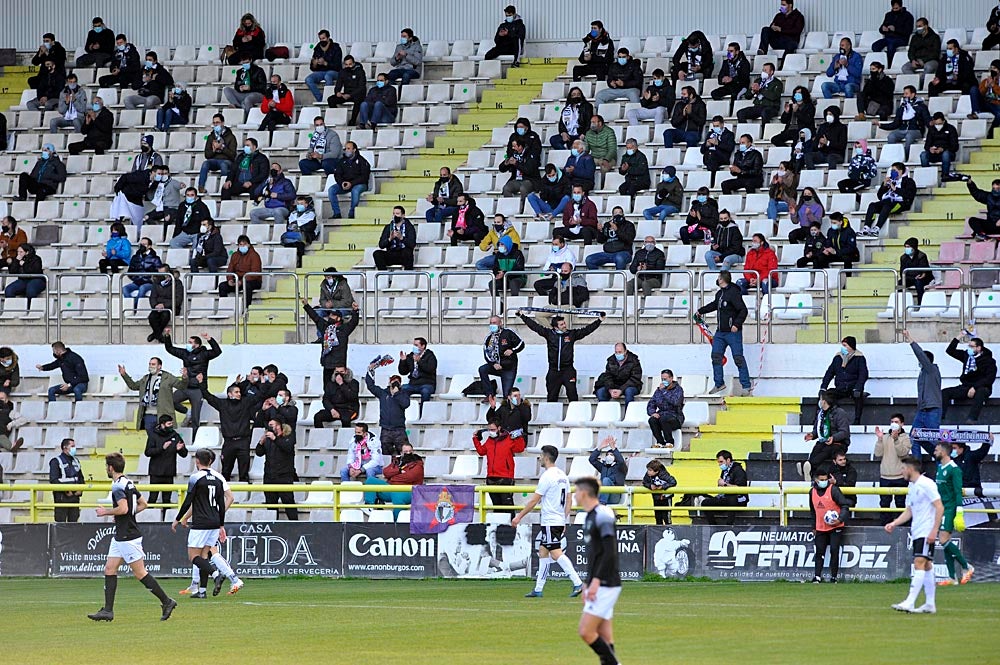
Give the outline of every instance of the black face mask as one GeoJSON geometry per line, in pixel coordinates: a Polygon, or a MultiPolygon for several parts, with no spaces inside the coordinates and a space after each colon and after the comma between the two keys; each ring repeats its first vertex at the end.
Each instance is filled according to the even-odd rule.
{"type": "Polygon", "coordinates": [[[360,442],[364,439],[364,435],[355,434],[354,439],[356,442],[360,442]]]}
{"type": "Polygon", "coordinates": [[[141,151],[144,152],[149,152],[151,151],[151,147],[148,145],[142,145],[141,147],[141,151]]]}
{"type": "Polygon", "coordinates": [[[2,230],[5,233],[9,233],[10,231],[10,227],[8,226],[4,226],[3,225],[2,230]]]}

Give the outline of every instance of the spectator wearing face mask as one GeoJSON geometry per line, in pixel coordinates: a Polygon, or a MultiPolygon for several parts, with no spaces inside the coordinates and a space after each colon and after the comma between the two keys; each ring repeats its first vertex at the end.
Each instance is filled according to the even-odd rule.
{"type": "MultiPolygon", "coordinates": [[[[578,401],[577,376],[574,361],[575,344],[596,331],[604,320],[603,314],[596,320],[581,328],[570,329],[565,318],[557,315],[551,318],[551,327],[547,328],[519,310],[515,313],[527,327],[546,340],[548,367],[546,375],[547,402],[557,402],[561,391],[565,388],[567,399],[571,402],[578,401]]],[[[569,268],[568,263],[564,268],[569,268]]]]}
{"type": "Polygon", "coordinates": [[[223,185],[221,196],[222,200],[228,200],[245,195],[254,195],[258,189],[268,179],[270,168],[270,161],[264,154],[258,151],[258,141],[250,136],[244,140],[243,153],[238,155],[231,165],[229,174],[223,185]]]}
{"type": "MultiPolygon", "coordinates": [[[[587,143],[581,139],[573,142],[571,150],[563,169],[567,180],[567,188],[571,190],[573,186],[580,185],[585,193],[589,193],[595,187],[596,164],[594,158],[589,152],[587,143]]],[[[552,216],[556,216],[553,209],[552,216]]],[[[568,196],[572,192],[567,192],[568,196]]]]}
{"type": "Polygon", "coordinates": [[[600,402],[623,399],[626,406],[634,400],[642,388],[645,380],[640,360],[636,354],[628,349],[624,342],[615,343],[613,354],[607,358],[604,372],[598,376],[595,386],[595,395],[600,402]]]}
{"type": "Polygon", "coordinates": [[[297,195],[294,184],[284,174],[281,165],[275,162],[271,164],[269,176],[261,185],[256,195],[256,204],[263,202],[264,206],[255,208],[250,211],[250,223],[262,223],[273,219],[276,225],[285,225],[297,195]]]}
{"type": "Polygon", "coordinates": [[[719,86],[712,91],[711,95],[714,100],[720,100],[727,97],[737,99],[750,85],[751,66],[739,43],[733,41],[727,45],[725,60],[721,65],[718,80],[719,86]]]}
{"type": "Polygon", "coordinates": [[[167,97],[166,92],[175,85],[171,74],[159,63],[157,54],[151,50],[146,54],[140,83],[135,95],[125,97],[123,101],[126,109],[146,108],[151,109],[160,106],[167,97]]]}
{"type": "Polygon", "coordinates": [[[657,185],[654,198],[654,206],[643,210],[643,217],[647,220],[657,219],[662,222],[669,216],[678,214],[683,201],[683,188],[676,176],[676,168],[672,165],[667,165],[660,176],[660,181],[657,185]]]}
{"type": "Polygon", "coordinates": [[[333,220],[342,218],[339,195],[350,193],[350,206],[347,218],[354,218],[355,209],[359,205],[361,196],[367,190],[371,176],[371,165],[361,153],[354,141],[349,141],[344,146],[343,157],[334,172],[336,182],[328,188],[327,193],[331,206],[333,220]]]}
{"type": "Polygon", "coordinates": [[[239,65],[236,69],[233,86],[223,87],[223,96],[232,108],[242,108],[247,117],[251,109],[258,106],[263,102],[268,84],[268,79],[265,70],[253,63],[254,58],[248,54],[239,55],[239,65]]]}
{"type": "Polygon", "coordinates": [[[828,241],[821,231],[821,224],[818,222],[812,222],[808,230],[809,234],[804,241],[804,248],[803,255],[796,263],[796,268],[812,268],[818,270],[826,269],[829,265],[827,259],[829,245],[828,241]]]}
{"type": "Polygon", "coordinates": [[[840,213],[834,212],[829,215],[830,225],[827,235],[829,246],[826,250],[828,263],[842,263],[845,270],[850,270],[854,263],[860,262],[860,254],[857,244],[856,234],[847,218],[840,213]]]}
{"type": "Polygon", "coordinates": [[[958,386],[949,387],[942,391],[942,411],[941,418],[944,423],[949,408],[956,402],[969,402],[970,406],[965,423],[972,424],[978,423],[982,409],[992,392],[992,388],[997,376],[997,364],[992,353],[981,338],[973,337],[968,339],[968,344],[962,352],[958,349],[960,341],[956,336],[949,345],[945,353],[963,364],[958,386]]]}
{"type": "Polygon", "coordinates": [[[207,333],[189,338],[183,348],[172,345],[171,330],[168,326],[160,335],[167,353],[182,361],[186,380],[173,394],[173,399],[176,410],[181,413],[187,413],[188,409],[181,403],[187,401],[191,404],[189,424],[196,431],[200,423],[200,415],[202,403],[202,380],[197,377],[207,375],[210,361],[220,356],[222,351],[216,340],[207,333]],[[207,343],[207,348],[202,342],[203,338],[207,343]]]}
{"type": "Polygon", "coordinates": [[[164,165],[162,154],[155,150],[154,145],[155,138],[152,134],[142,135],[140,142],[140,152],[133,157],[131,171],[134,172],[151,171],[164,165]]]}
{"type": "Polygon", "coordinates": [[[702,132],[707,116],[707,106],[692,86],[686,86],[682,88],[680,97],[673,107],[670,119],[671,128],[663,130],[664,148],[672,148],[675,142],[684,142],[690,147],[698,145],[701,141],[702,132]]]}
{"type": "Polygon", "coordinates": [[[862,121],[866,120],[867,116],[877,116],[880,121],[886,121],[892,112],[895,86],[894,79],[885,75],[884,68],[880,62],[875,61],[870,66],[870,76],[857,98],[857,113],[855,120],[862,121]]]}
{"type": "Polygon", "coordinates": [[[163,332],[170,324],[174,318],[183,314],[183,308],[186,301],[183,283],[180,279],[179,272],[164,264],[158,269],[159,275],[152,279],[152,288],[149,295],[149,302],[151,310],[147,318],[152,332],[147,337],[148,342],[158,341],[163,343],[163,332]]]}
{"type": "Polygon", "coordinates": [[[56,134],[60,128],[72,127],[77,133],[81,132],[85,115],[90,106],[87,89],[79,85],[77,75],[71,72],[66,78],[66,87],[59,93],[57,109],[59,117],[51,119],[49,125],[49,134],[56,134]]]}
{"type": "Polygon", "coordinates": [[[640,103],[643,80],[643,74],[640,62],[632,57],[628,49],[623,47],[618,49],[616,57],[613,61],[609,63],[606,80],[608,87],[596,94],[594,102],[598,105],[622,99],[632,103],[640,103]]]}
{"type": "Polygon", "coordinates": [[[373,362],[368,367],[365,377],[365,382],[369,392],[378,399],[380,407],[379,417],[380,437],[382,445],[382,454],[387,455],[399,454],[403,445],[409,442],[406,432],[406,422],[405,413],[411,402],[410,395],[401,389],[401,378],[397,375],[390,376],[387,387],[383,388],[375,384],[374,379],[376,366],[373,362]]]}
{"type": "Polygon", "coordinates": [[[752,101],[754,105],[740,109],[737,113],[738,122],[747,122],[757,119],[761,119],[762,123],[767,123],[781,112],[781,98],[784,90],[782,81],[775,76],[775,67],[773,63],[765,63],[759,78],[751,83],[749,88],[741,95],[742,99],[752,101]]]}
{"type": "Polygon", "coordinates": [[[35,196],[37,202],[43,201],[48,197],[54,194],[67,179],[67,173],[65,165],[56,153],[55,146],[51,143],[45,143],[40,154],[40,158],[36,161],[30,173],[20,172],[18,179],[18,193],[16,200],[25,201],[29,193],[35,196]]]}
{"type": "Polygon", "coordinates": [[[569,90],[560,115],[556,133],[551,136],[549,141],[552,148],[559,150],[569,149],[576,140],[583,139],[590,126],[591,119],[594,113],[594,107],[585,97],[580,87],[574,86],[569,90]]]}
{"type": "Polygon", "coordinates": [[[377,438],[368,431],[367,424],[355,424],[353,441],[348,444],[344,467],[340,471],[341,482],[353,481],[364,482],[369,478],[374,478],[381,474],[383,469],[383,456],[377,438]]]}
{"type": "MultiPolygon", "coordinates": [[[[496,255],[499,251],[499,244],[504,237],[509,237],[512,246],[520,245],[521,240],[519,234],[511,222],[503,214],[496,214],[486,234],[482,239],[479,245],[480,252],[493,252],[476,262],[476,270],[490,270],[495,268],[496,255]]],[[[512,248],[508,247],[508,251],[512,248]]]]}
{"type": "Polygon", "coordinates": [[[713,117],[711,126],[704,142],[701,146],[700,150],[705,168],[711,172],[711,185],[715,186],[716,173],[722,168],[730,164],[736,147],[736,139],[734,134],[726,125],[723,117],[718,115],[713,117]]]}
{"type": "Polygon", "coordinates": [[[815,106],[808,89],[802,86],[798,86],[793,90],[792,99],[786,102],[783,111],[780,116],[780,122],[784,124],[784,129],[771,138],[771,143],[775,146],[785,146],[794,143],[803,129],[814,130],[815,126],[815,106]]]}
{"type": "Polygon", "coordinates": [[[684,404],[684,391],[680,384],[676,382],[672,370],[663,369],[660,375],[660,382],[649,401],[647,407],[648,423],[655,441],[654,447],[673,449],[675,442],[672,434],[681,428],[684,420],[683,408],[684,404]]]}
{"type": "Polygon", "coordinates": [[[259,424],[274,420],[294,428],[299,418],[299,407],[286,386],[275,391],[273,395],[264,400],[257,415],[255,422],[259,424]]]}
{"type": "Polygon", "coordinates": [[[898,214],[910,210],[916,196],[916,185],[903,163],[898,162],[893,164],[884,182],[880,187],[877,193],[879,200],[872,202],[866,212],[861,235],[879,237],[882,229],[887,222],[890,215],[898,214]]]}
{"type": "Polygon", "coordinates": [[[661,68],[653,69],[651,82],[646,88],[639,101],[641,107],[630,109],[626,112],[626,117],[630,125],[637,125],[644,120],[653,120],[655,125],[663,124],[667,113],[675,105],[675,98],[674,89],[666,78],[666,74],[661,68]]]}
{"type": "Polygon", "coordinates": [[[451,228],[445,233],[450,239],[451,246],[457,246],[459,242],[472,242],[478,245],[484,240],[488,232],[484,222],[484,213],[479,209],[471,195],[463,193],[457,197],[457,205],[451,228]]]}
{"type": "Polygon", "coordinates": [[[674,84],[679,80],[701,80],[712,76],[714,69],[714,47],[702,31],[696,30],[687,37],[681,40],[672,57],[671,79],[674,84]]]}
{"type": "Polygon", "coordinates": [[[4,346],[0,348],[0,389],[6,390],[8,394],[20,385],[21,380],[20,373],[19,359],[14,350],[9,347],[4,346]]]}
{"type": "Polygon", "coordinates": [[[564,240],[575,239],[582,240],[585,246],[591,244],[598,238],[598,221],[596,204],[587,196],[582,186],[575,184],[571,196],[572,202],[565,207],[562,214],[563,226],[553,230],[553,239],[559,238],[564,240]]]}
{"type": "MultiPolygon", "coordinates": [[[[161,166],[153,169],[153,179],[145,196],[146,200],[152,204],[152,209],[143,216],[142,223],[161,222],[165,232],[168,226],[173,223],[183,197],[184,186],[181,181],[172,178],[168,167],[161,166]]],[[[141,223],[137,228],[137,234],[141,234],[141,223]]]]}
{"type": "Polygon", "coordinates": [[[45,60],[39,70],[39,74],[31,78],[31,85],[36,92],[35,98],[27,101],[26,108],[32,111],[52,111],[58,109],[59,96],[66,85],[66,75],[64,71],[58,68],[53,60],[45,60]]]}
{"type": "Polygon", "coordinates": [[[604,224],[599,233],[598,241],[603,243],[602,251],[589,255],[586,259],[585,264],[589,270],[597,270],[609,263],[613,263],[616,270],[624,270],[628,265],[632,256],[632,246],[635,240],[636,231],[635,224],[626,218],[623,209],[617,205],[612,211],[612,218],[604,224]]]}
{"type": "Polygon", "coordinates": [[[592,118],[590,128],[585,137],[588,150],[598,167],[605,173],[611,170],[617,161],[617,137],[613,129],[605,124],[604,118],[596,113],[592,118]]]}
{"type": "MultiPolygon", "coordinates": [[[[264,484],[293,484],[298,478],[295,469],[295,431],[293,427],[272,419],[267,424],[264,435],[260,440],[254,450],[256,456],[265,458],[263,480],[264,484]]],[[[295,506],[294,492],[264,492],[265,502],[271,504],[284,503],[287,520],[298,521],[298,510],[295,506]]],[[[279,508],[274,508],[276,520],[279,508]]]]}
{"type": "Polygon", "coordinates": [[[618,171],[625,179],[618,189],[618,193],[627,196],[634,197],[640,192],[650,188],[649,164],[646,155],[639,149],[637,140],[629,137],[626,141],[626,149],[621,161],[618,171]]]}
{"type": "Polygon", "coordinates": [[[691,201],[691,207],[688,213],[684,224],[678,232],[678,237],[682,243],[687,245],[702,240],[711,240],[719,227],[719,212],[717,200],[711,197],[708,187],[700,187],[691,201]]]}
{"type": "Polygon", "coordinates": [[[936,112],[932,119],[927,132],[923,151],[920,156],[922,166],[928,167],[933,163],[941,163],[941,176],[943,182],[962,180],[962,176],[953,170],[953,163],[957,158],[959,147],[958,129],[946,121],[945,116],[942,112],[936,112]]]}
{"type": "Polygon", "coordinates": [[[234,35],[231,46],[226,48],[231,54],[227,59],[229,65],[234,65],[247,59],[259,60],[265,56],[266,42],[266,36],[261,26],[252,13],[246,13],[241,17],[239,26],[234,35]]]}
{"type": "Polygon", "coordinates": [[[346,320],[339,309],[328,309],[325,318],[319,315],[312,307],[304,297],[301,301],[307,315],[318,327],[322,327],[322,336],[320,362],[323,369],[323,376],[324,386],[332,380],[336,367],[346,367],[350,336],[356,328],[359,322],[357,314],[358,306],[356,302],[351,306],[355,314],[346,320]]]}
{"type": "MultiPolygon", "coordinates": [[[[66,438],[62,440],[60,454],[49,461],[49,484],[81,485],[86,482],[80,463],[76,458],[77,452],[77,447],[74,439],[66,438]]],[[[79,521],[80,511],[79,505],[82,492],[70,491],[53,491],[53,503],[65,505],[57,505],[54,510],[54,520],[58,523],[79,521]],[[64,504],[75,504],[68,507],[64,504]]]]}
{"type": "Polygon", "coordinates": [[[313,130],[309,138],[309,144],[304,158],[299,161],[299,169],[303,175],[310,175],[321,170],[327,174],[333,173],[342,156],[343,148],[339,134],[325,125],[324,116],[318,115],[313,118],[313,130]]]}
{"type": "Polygon", "coordinates": [[[864,355],[857,347],[857,339],[852,336],[847,336],[841,342],[838,354],[834,356],[820,384],[820,392],[835,401],[851,398],[855,404],[854,425],[860,425],[867,395],[865,391],[865,385],[869,377],[869,373],[866,359],[864,355]],[[828,390],[831,380],[834,386],[828,390]]]}
{"type": "Polygon", "coordinates": [[[797,195],[798,174],[791,169],[787,160],[779,163],[778,168],[772,176],[769,188],[769,200],[767,214],[768,218],[776,225],[779,212],[784,212],[794,217],[797,195]]]}
{"type": "Polygon", "coordinates": [[[16,219],[9,215],[4,217],[0,223],[0,270],[5,269],[9,269],[14,262],[17,256],[17,250],[23,244],[27,243],[28,239],[24,229],[19,226],[16,219]]]}
{"type": "Polygon", "coordinates": [[[945,54],[935,76],[928,86],[929,96],[935,97],[948,90],[956,90],[966,94],[976,83],[974,59],[967,51],[961,48],[957,40],[952,39],[947,41],[945,54]]]}
{"type": "Polygon", "coordinates": [[[533,130],[529,119],[525,117],[519,117],[515,123],[514,131],[510,134],[507,141],[505,155],[509,156],[514,153],[513,145],[515,140],[520,140],[525,147],[526,154],[533,155],[540,165],[542,154],[542,147],[541,138],[536,131],[533,130]]]}
{"type": "Polygon", "coordinates": [[[98,78],[98,83],[101,88],[119,86],[123,89],[128,88],[138,88],[141,83],[143,70],[142,59],[136,46],[129,42],[125,34],[119,33],[115,38],[115,49],[109,64],[110,70],[109,74],[98,78]]]}
{"type": "Polygon", "coordinates": [[[497,29],[494,38],[494,46],[484,56],[484,60],[494,60],[501,56],[513,56],[514,60],[513,66],[518,66],[518,59],[523,51],[526,34],[526,28],[522,18],[517,12],[515,5],[509,5],[504,8],[504,20],[497,29]]]}
{"type": "Polygon", "coordinates": [[[804,28],[804,17],[794,5],[794,0],[781,0],[778,13],[776,13],[769,25],[762,28],[760,38],[760,46],[756,55],[766,55],[769,48],[783,50],[786,54],[793,53],[797,50],[802,32],[804,28]]]}
{"type": "Polygon", "coordinates": [[[127,275],[130,281],[122,286],[122,293],[125,298],[133,298],[133,313],[137,311],[139,299],[148,295],[152,289],[152,284],[154,277],[153,273],[157,272],[162,264],[161,260],[152,246],[152,242],[149,238],[143,237],[140,242],[129,263],[127,275]]]}
{"type": "Polygon", "coordinates": [[[561,216],[563,210],[571,199],[571,177],[554,164],[550,163],[545,166],[545,174],[540,183],[539,191],[530,193],[526,199],[535,214],[534,221],[548,221],[557,216],[561,216]]]}
{"type": "Polygon", "coordinates": [[[414,260],[414,250],[416,243],[416,234],[415,227],[405,216],[405,209],[401,206],[394,206],[392,220],[383,228],[378,245],[379,249],[375,250],[373,254],[373,260],[378,270],[384,271],[391,265],[400,265],[405,270],[413,270],[414,260]]]}
{"type": "Polygon", "coordinates": [[[401,352],[397,370],[402,376],[408,377],[408,382],[402,386],[402,390],[412,396],[416,394],[420,396],[421,404],[429,400],[436,390],[438,361],[433,351],[428,349],[427,339],[421,337],[415,337],[410,353],[401,352]]]}
{"type": "Polygon", "coordinates": [[[904,143],[905,159],[909,160],[910,149],[911,145],[922,139],[931,120],[925,101],[917,97],[916,89],[909,85],[904,87],[903,97],[893,120],[889,123],[880,125],[880,129],[888,131],[887,143],[891,144],[904,143]]]}
{"type": "Polygon", "coordinates": [[[486,422],[499,424],[499,429],[510,434],[514,437],[520,437],[526,439],[529,434],[529,427],[532,417],[531,403],[523,398],[519,389],[515,387],[510,390],[507,397],[500,402],[492,395],[487,398],[489,406],[486,415],[486,422]]]}
{"type": "Polygon", "coordinates": [[[596,76],[599,80],[606,78],[611,63],[615,56],[615,50],[614,43],[600,20],[591,21],[590,32],[582,39],[584,46],[577,60],[582,64],[574,67],[572,73],[574,81],[579,81],[588,76],[596,76]]]}
{"type": "Polygon", "coordinates": [[[193,101],[184,83],[176,82],[167,92],[167,96],[161,108],[157,111],[155,129],[168,134],[172,125],[187,125],[190,121],[190,112],[193,101]]]}
{"type": "Polygon", "coordinates": [[[993,60],[990,66],[989,72],[977,86],[973,86],[969,91],[971,103],[971,112],[967,118],[976,119],[980,113],[987,112],[994,116],[987,136],[992,139],[995,128],[1000,125],[1000,60],[993,60]]]}
{"type": "Polygon", "coordinates": [[[791,217],[798,224],[798,228],[793,229],[789,234],[788,238],[790,243],[808,242],[812,225],[819,223],[821,227],[825,212],[823,206],[817,198],[815,190],[807,186],[803,191],[791,217]]]}
{"type": "Polygon", "coordinates": [[[778,269],[778,261],[777,256],[762,234],[756,232],[752,237],[750,248],[747,252],[744,264],[744,276],[738,279],[736,283],[743,295],[751,295],[751,289],[755,289],[759,286],[761,295],[767,295],[770,289],[779,285],[779,274],[771,274],[778,269]]]}
{"type": "Polygon", "coordinates": [[[391,68],[387,76],[387,80],[394,83],[399,81],[401,85],[406,85],[413,80],[421,78],[423,67],[423,45],[412,29],[404,28],[400,33],[399,42],[394,53],[387,62],[391,68]]]}
{"type": "Polygon", "coordinates": [[[229,175],[230,169],[237,156],[237,143],[234,133],[225,124],[223,114],[214,114],[210,130],[205,139],[204,155],[205,161],[201,164],[198,182],[198,193],[204,194],[209,171],[219,171],[224,178],[229,175]]]}
{"type": "MultiPolygon", "coordinates": [[[[149,481],[150,485],[171,485],[175,483],[177,472],[177,457],[186,458],[188,454],[188,450],[182,437],[176,430],[174,426],[174,419],[172,414],[165,414],[159,417],[157,424],[148,434],[144,454],[149,460],[148,465],[149,481]]],[[[168,504],[172,502],[173,491],[165,490],[161,492],[151,491],[148,500],[149,504],[163,503],[168,504]]]]}
{"type": "Polygon", "coordinates": [[[282,81],[281,77],[273,73],[270,78],[270,83],[265,90],[264,97],[261,103],[260,109],[264,116],[257,131],[266,131],[273,132],[280,126],[290,125],[292,115],[294,111],[294,97],[292,93],[282,81]]]}
{"type": "Polygon", "coordinates": [[[12,281],[8,280],[3,292],[5,298],[25,297],[27,308],[30,308],[32,300],[44,292],[46,288],[46,281],[43,276],[44,270],[42,261],[31,244],[24,242],[17,247],[13,259],[6,265],[10,276],[18,276],[12,281]]]}
{"type": "Polygon", "coordinates": [[[878,174],[878,167],[865,138],[855,142],[852,155],[848,164],[848,177],[836,183],[841,193],[856,193],[860,201],[860,192],[870,187],[872,181],[878,174]]]}
{"type": "Polygon", "coordinates": [[[749,193],[753,193],[763,185],[763,167],[764,163],[763,156],[753,145],[753,138],[748,134],[743,134],[739,140],[738,150],[733,159],[733,164],[729,167],[729,171],[733,178],[722,182],[721,187],[723,194],[731,194],[741,189],[745,189],[749,193]]]}
{"type": "Polygon", "coordinates": [[[524,343],[514,330],[503,326],[503,319],[495,315],[489,318],[489,331],[483,342],[483,355],[485,363],[478,368],[480,383],[487,399],[495,394],[494,383],[488,378],[492,376],[499,376],[501,380],[501,394],[510,394],[516,378],[518,365],[518,355],[524,348],[524,343]]]}
{"type": "Polygon", "coordinates": [[[930,27],[928,19],[922,17],[916,20],[916,29],[910,40],[907,55],[908,62],[903,64],[901,70],[903,74],[912,74],[917,73],[921,70],[928,75],[932,75],[937,71],[942,51],[941,36],[930,27]]]}
{"type": "Polygon", "coordinates": [[[976,241],[982,242],[987,240],[989,235],[1000,235],[1000,192],[1000,179],[993,179],[990,191],[979,189],[971,178],[966,181],[969,193],[976,201],[986,206],[986,217],[970,217],[968,221],[971,230],[976,241]]]}
{"type": "MultiPolygon", "coordinates": [[[[188,187],[183,200],[178,204],[177,211],[174,215],[174,228],[172,238],[170,242],[170,248],[181,248],[190,246],[195,243],[199,236],[209,232],[208,224],[215,226],[208,207],[197,194],[197,190],[193,187],[188,187]]],[[[166,225],[163,232],[166,236],[166,225]]]]}
{"type": "Polygon", "coordinates": [[[885,14],[883,21],[879,28],[882,38],[872,44],[872,52],[886,51],[888,66],[892,67],[895,52],[908,44],[914,28],[914,17],[908,10],[904,8],[902,0],[891,0],[890,11],[885,14]]]}
{"type": "MultiPolygon", "coordinates": [[[[746,487],[749,483],[746,472],[740,463],[733,460],[732,453],[727,450],[720,450],[716,456],[720,471],[720,477],[717,483],[719,487],[746,487]]],[[[748,495],[719,494],[718,495],[704,498],[700,504],[704,507],[718,508],[723,507],[742,507],[748,505],[748,495]]],[[[736,513],[716,510],[710,510],[703,513],[708,524],[715,525],[721,520],[724,524],[735,525],[736,513]]]]}
{"type": "Polygon", "coordinates": [[[101,17],[93,17],[92,22],[92,27],[85,38],[84,53],[76,59],[76,68],[92,67],[97,68],[104,66],[111,60],[115,50],[115,39],[114,32],[105,25],[101,17]]]}
{"type": "Polygon", "coordinates": [[[832,79],[823,83],[821,87],[824,98],[829,99],[838,94],[842,94],[847,98],[854,98],[860,88],[863,74],[863,57],[853,49],[853,43],[850,38],[845,37],[840,40],[838,53],[833,55],[830,59],[830,63],[826,71],[826,76],[832,79]]]}
{"type": "MultiPolygon", "coordinates": [[[[890,425],[888,431],[884,431],[878,426],[875,430],[876,442],[872,458],[880,461],[879,482],[879,487],[888,488],[905,488],[909,483],[903,478],[902,465],[902,459],[910,454],[912,446],[909,435],[903,429],[904,415],[897,413],[890,416],[890,425]]],[[[896,508],[901,511],[904,507],[905,495],[883,495],[879,496],[881,509],[890,508],[895,497],[896,508]]],[[[893,520],[895,515],[889,512],[882,512],[878,515],[883,526],[893,520]]]]}
{"type": "Polygon", "coordinates": [[[250,458],[250,448],[253,416],[260,408],[264,400],[263,395],[259,394],[253,395],[247,394],[235,383],[228,387],[224,399],[210,393],[203,375],[198,375],[200,394],[219,414],[220,432],[222,440],[221,463],[221,473],[227,481],[231,478],[234,467],[238,464],[239,482],[249,482],[250,458]]]}
{"type": "Polygon", "coordinates": [[[490,292],[492,296],[502,291],[506,282],[506,292],[514,296],[518,295],[527,282],[527,276],[522,274],[525,270],[525,256],[512,236],[502,236],[496,246],[496,252],[494,256],[486,257],[492,260],[491,269],[494,278],[490,283],[490,292]]]}
{"type": "Polygon", "coordinates": [[[132,246],[125,231],[124,225],[119,222],[111,224],[110,236],[102,253],[102,258],[98,264],[98,270],[105,274],[117,274],[121,268],[128,266],[132,256],[132,246]]]}
{"type": "Polygon", "coordinates": [[[285,229],[280,238],[281,246],[286,247],[295,247],[297,255],[297,268],[301,268],[302,257],[307,246],[320,237],[321,232],[312,197],[300,194],[296,198],[285,225],[285,229]]]}
{"type": "MultiPolygon", "coordinates": [[[[602,487],[620,487],[624,486],[627,473],[627,462],[617,446],[617,441],[613,436],[609,435],[591,452],[588,461],[595,468],[602,487]]],[[[623,495],[619,493],[612,494],[603,492],[599,497],[599,501],[602,505],[622,503],[623,495]]]]}
{"type": "Polygon", "coordinates": [[[314,415],[314,428],[323,427],[326,423],[339,421],[341,427],[349,427],[360,411],[359,392],[359,384],[349,369],[345,367],[337,367],[334,371],[331,381],[325,384],[322,401],[323,408],[314,415]]]}
{"type": "Polygon", "coordinates": [[[320,83],[330,87],[337,79],[342,67],[343,52],[339,44],[330,38],[330,31],[323,29],[318,32],[318,40],[313,49],[310,61],[310,68],[311,72],[305,79],[306,84],[314,96],[317,103],[322,101],[322,95],[323,91],[320,87],[320,83]]]}
{"type": "Polygon", "coordinates": [[[237,292],[237,282],[239,282],[239,290],[242,294],[244,306],[249,307],[255,292],[262,287],[262,261],[260,256],[252,245],[248,235],[239,235],[237,250],[231,254],[226,271],[231,276],[227,276],[226,280],[219,283],[219,297],[224,298],[237,292]]]}
{"type": "Polygon", "coordinates": [[[432,193],[425,198],[432,205],[425,213],[425,220],[429,222],[442,223],[445,219],[455,215],[458,205],[457,201],[459,195],[463,194],[464,188],[461,179],[453,175],[450,167],[441,167],[439,174],[439,178],[435,181],[432,193]]]}
{"type": "Polygon", "coordinates": [[[560,269],[558,274],[547,293],[549,304],[559,307],[571,306],[577,308],[583,308],[590,297],[590,295],[585,276],[575,272],[573,264],[565,263],[560,269]]]}
{"type": "Polygon", "coordinates": [[[809,169],[815,169],[817,164],[835,168],[844,162],[847,140],[847,126],[840,121],[840,106],[832,105],[826,109],[824,122],[817,127],[814,139],[814,149],[805,155],[805,167],[809,169]]]}
{"type": "Polygon", "coordinates": [[[512,150],[504,161],[498,166],[500,172],[510,174],[510,178],[502,189],[503,196],[508,197],[518,196],[523,200],[530,193],[536,190],[540,186],[539,167],[539,156],[530,153],[527,148],[527,141],[520,136],[512,141],[512,150]]]}
{"type": "Polygon", "coordinates": [[[664,270],[666,257],[662,250],[656,246],[656,239],[652,236],[645,236],[642,246],[633,255],[629,270],[636,277],[627,281],[626,288],[628,295],[634,294],[637,287],[645,297],[651,296],[653,289],[661,288],[664,275],[655,273],[664,270]]]}
{"type": "Polygon", "coordinates": [[[352,110],[348,122],[349,126],[356,126],[360,105],[365,98],[367,89],[367,79],[365,69],[353,56],[347,54],[344,58],[342,68],[334,86],[334,93],[327,99],[327,103],[330,108],[336,108],[347,103],[352,103],[352,110]]]}

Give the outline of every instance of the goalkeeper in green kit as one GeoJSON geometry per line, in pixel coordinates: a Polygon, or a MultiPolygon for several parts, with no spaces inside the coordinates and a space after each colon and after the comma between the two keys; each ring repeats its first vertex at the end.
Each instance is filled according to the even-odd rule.
{"type": "Polygon", "coordinates": [[[939,463],[936,474],[936,483],[944,508],[944,516],[940,527],[938,539],[943,546],[949,579],[937,583],[940,587],[968,583],[975,570],[967,561],[956,544],[950,538],[955,529],[955,519],[962,502],[962,490],[963,480],[962,471],[951,458],[951,444],[940,440],[935,446],[934,455],[939,463]],[[956,576],[956,561],[966,571],[960,578],[956,576]]]}

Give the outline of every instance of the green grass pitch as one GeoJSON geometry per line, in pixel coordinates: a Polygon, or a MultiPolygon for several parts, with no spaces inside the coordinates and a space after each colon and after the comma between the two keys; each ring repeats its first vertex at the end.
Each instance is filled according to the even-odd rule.
{"type": "MultiPolygon", "coordinates": [[[[103,600],[102,580],[0,579],[0,595],[5,639],[0,662],[86,665],[163,663],[335,663],[349,665],[514,665],[527,664],[560,665],[597,663],[597,657],[576,637],[581,601],[568,598],[569,582],[549,581],[543,599],[524,599],[529,581],[485,581],[249,580],[241,594],[199,601],[176,595],[184,580],[164,580],[164,588],[181,603],[170,620],[161,624],[156,601],[135,579],[121,578],[113,623],[94,624],[85,615],[100,608],[103,600]]],[[[617,651],[624,665],[672,663],[738,663],[798,664],[810,662],[868,663],[997,662],[995,635],[1000,622],[1000,584],[977,584],[938,590],[938,615],[901,615],[888,607],[906,596],[905,584],[843,584],[644,582],[627,584],[615,613],[617,651]]]]}

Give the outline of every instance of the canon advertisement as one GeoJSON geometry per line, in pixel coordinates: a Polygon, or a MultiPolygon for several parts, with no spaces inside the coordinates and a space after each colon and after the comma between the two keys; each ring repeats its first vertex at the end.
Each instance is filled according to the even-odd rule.
{"type": "Polygon", "coordinates": [[[368,578],[409,578],[418,579],[437,577],[437,535],[410,535],[408,524],[361,524],[349,523],[344,525],[343,548],[344,576],[368,578]]]}

